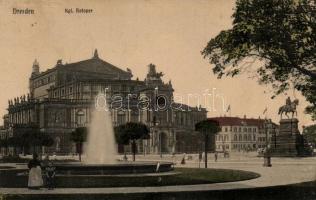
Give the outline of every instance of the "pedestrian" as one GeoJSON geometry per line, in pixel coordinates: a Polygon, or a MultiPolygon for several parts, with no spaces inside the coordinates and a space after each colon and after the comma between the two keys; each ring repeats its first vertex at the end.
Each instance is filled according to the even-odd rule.
{"type": "Polygon", "coordinates": [[[185,160],[186,154],[184,152],[183,157],[181,161],[181,164],[184,165],[185,164],[185,160]]]}
{"type": "Polygon", "coordinates": [[[38,156],[37,154],[33,154],[33,159],[29,161],[28,165],[29,171],[28,184],[28,188],[31,189],[40,189],[43,185],[43,180],[42,175],[41,164],[39,160],[38,161],[38,156]]]}
{"type": "Polygon", "coordinates": [[[128,161],[128,157],[127,157],[126,153],[124,153],[123,160],[124,161],[128,161]]]}
{"type": "Polygon", "coordinates": [[[203,152],[199,152],[199,162],[201,162],[203,158],[202,153],[203,152]]]}
{"type": "Polygon", "coordinates": [[[216,151],[214,155],[215,161],[216,162],[217,162],[218,156],[217,152],[216,151]]]}
{"type": "Polygon", "coordinates": [[[51,190],[55,188],[55,181],[56,167],[54,167],[52,162],[51,161],[47,163],[49,164],[45,167],[46,187],[50,190],[51,190]]]}

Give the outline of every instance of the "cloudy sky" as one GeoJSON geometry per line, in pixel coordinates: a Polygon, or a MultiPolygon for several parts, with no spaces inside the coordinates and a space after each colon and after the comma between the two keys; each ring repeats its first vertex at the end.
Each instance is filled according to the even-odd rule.
{"type": "MultiPolygon", "coordinates": [[[[211,38],[217,35],[220,31],[231,27],[234,0],[136,0],[132,1],[124,0],[71,0],[66,2],[54,0],[48,1],[8,1],[0,0],[0,67],[1,71],[0,80],[0,115],[6,114],[7,100],[28,93],[28,79],[31,73],[32,64],[35,58],[40,62],[41,71],[56,65],[57,59],[61,59],[65,62],[69,63],[91,58],[94,49],[97,48],[101,58],[123,69],[130,68],[136,78],[144,79],[147,72],[147,65],[152,62],[157,66],[158,70],[164,72],[164,82],[171,79],[177,97],[182,96],[182,102],[195,106],[198,102],[193,96],[200,96],[202,105],[208,108],[209,116],[232,115],[230,116],[265,117],[262,113],[267,106],[269,108],[265,116],[279,122],[278,107],[284,103],[286,96],[282,95],[273,100],[269,99],[272,95],[270,87],[258,85],[256,79],[250,78],[252,74],[246,74],[235,79],[227,78],[219,80],[211,73],[211,67],[207,60],[203,59],[200,53],[211,38]],[[25,9],[24,8],[34,9],[35,15],[15,15],[11,13],[13,8],[25,9]],[[66,14],[65,9],[74,9],[78,8],[93,9],[91,14],[66,14]],[[231,113],[225,113],[227,105],[231,105],[231,113]],[[222,104],[224,99],[224,109],[222,104]],[[215,94],[215,98],[211,97],[215,94]]],[[[298,117],[300,121],[300,126],[312,123],[309,116],[303,113],[304,108],[307,104],[299,93],[291,90],[287,94],[292,98],[296,97],[300,99],[300,104],[298,110],[298,117]]]]}

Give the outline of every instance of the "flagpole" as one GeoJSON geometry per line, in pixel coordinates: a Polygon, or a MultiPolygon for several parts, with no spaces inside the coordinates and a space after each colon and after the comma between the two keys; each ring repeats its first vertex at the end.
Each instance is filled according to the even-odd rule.
{"type": "Polygon", "coordinates": [[[231,117],[231,105],[229,105],[226,110],[226,113],[229,112],[229,116],[231,117]]]}

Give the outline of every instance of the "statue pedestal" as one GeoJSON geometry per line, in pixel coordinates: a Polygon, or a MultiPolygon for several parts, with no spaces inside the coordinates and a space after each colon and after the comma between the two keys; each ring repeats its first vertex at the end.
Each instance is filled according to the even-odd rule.
{"type": "Polygon", "coordinates": [[[308,151],[308,146],[302,135],[299,133],[298,126],[298,120],[295,118],[292,119],[282,119],[281,118],[279,131],[278,136],[277,134],[275,138],[272,138],[270,146],[270,150],[271,156],[278,157],[290,157],[305,156],[309,156],[310,154],[309,149],[308,151]]]}

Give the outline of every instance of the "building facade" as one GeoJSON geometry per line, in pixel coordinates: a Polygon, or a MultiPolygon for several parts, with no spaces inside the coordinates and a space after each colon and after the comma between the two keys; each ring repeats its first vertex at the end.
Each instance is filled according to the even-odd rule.
{"type": "Polygon", "coordinates": [[[173,102],[173,88],[171,82],[165,83],[162,79],[163,74],[156,71],[156,66],[151,63],[148,67],[148,73],[145,80],[133,79],[131,69],[123,70],[99,58],[97,50],[95,50],[94,56],[90,59],[64,65],[60,59],[53,68],[40,72],[40,64],[35,60],[33,64],[32,71],[29,81],[29,94],[9,100],[8,105],[8,111],[2,131],[11,135],[20,134],[32,128],[36,127],[42,132],[50,135],[54,140],[54,145],[45,150],[49,152],[64,153],[70,153],[75,151],[74,145],[70,140],[70,133],[78,127],[88,126],[91,121],[91,113],[94,108],[96,97],[100,92],[106,92],[106,100],[110,107],[113,125],[116,126],[128,122],[142,122],[150,128],[150,140],[139,141],[138,151],[146,153],[169,153],[197,151],[199,144],[192,142],[196,135],[194,128],[196,122],[206,119],[207,110],[200,107],[193,107],[173,102]]]}
{"type": "Polygon", "coordinates": [[[221,126],[221,130],[215,137],[216,151],[223,152],[227,151],[230,152],[251,151],[255,151],[261,148],[264,148],[268,145],[272,144],[277,134],[278,130],[278,125],[274,123],[269,119],[260,119],[246,118],[246,115],[244,118],[234,117],[215,117],[209,119],[217,120],[221,126]]]}

